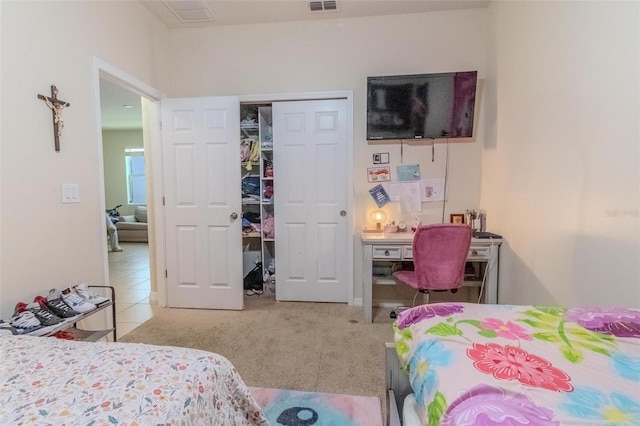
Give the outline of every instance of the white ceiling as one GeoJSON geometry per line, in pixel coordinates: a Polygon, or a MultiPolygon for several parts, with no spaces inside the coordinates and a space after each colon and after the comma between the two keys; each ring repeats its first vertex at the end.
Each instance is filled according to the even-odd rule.
{"type": "Polygon", "coordinates": [[[170,28],[189,28],[207,26],[218,26],[314,20],[404,14],[486,7],[490,0],[335,0],[338,10],[311,12],[308,0],[180,0],[176,1],[140,0],[142,4],[152,12],[170,28]],[[176,9],[182,9],[184,13],[195,20],[191,22],[183,22],[171,11],[167,5],[171,5],[176,9]],[[200,18],[204,18],[205,13],[213,18],[205,21],[196,21],[200,18]]]}
{"type": "Polygon", "coordinates": [[[142,129],[141,99],[140,96],[107,80],[100,78],[100,99],[101,109],[102,129],[107,130],[121,130],[142,129]],[[126,105],[131,106],[131,108],[124,107],[126,105]]]}
{"type": "MultiPolygon", "coordinates": [[[[207,26],[211,27],[292,21],[302,21],[417,13],[486,7],[491,0],[335,0],[337,10],[331,11],[311,12],[308,0],[182,0],[172,1],[150,0],[138,0],[172,30],[207,26]],[[181,14],[198,18],[208,15],[213,18],[207,21],[183,22],[169,8],[167,4],[184,10],[181,14]]],[[[140,96],[101,78],[101,104],[103,129],[140,129],[142,125],[140,96]],[[132,109],[126,109],[122,105],[133,105],[132,109]]]]}

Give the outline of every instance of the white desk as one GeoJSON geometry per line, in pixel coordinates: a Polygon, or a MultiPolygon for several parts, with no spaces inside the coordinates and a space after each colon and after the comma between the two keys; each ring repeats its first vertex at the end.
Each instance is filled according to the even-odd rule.
{"type": "MultiPolygon", "coordinates": [[[[365,323],[370,324],[372,320],[373,292],[373,262],[378,261],[412,261],[412,245],[414,233],[407,232],[405,233],[361,233],[363,253],[363,303],[365,323]]],[[[484,291],[485,295],[485,303],[497,303],[498,295],[498,273],[499,249],[502,239],[484,239],[472,238],[467,260],[475,262],[487,262],[488,266],[485,271],[484,291]]]]}

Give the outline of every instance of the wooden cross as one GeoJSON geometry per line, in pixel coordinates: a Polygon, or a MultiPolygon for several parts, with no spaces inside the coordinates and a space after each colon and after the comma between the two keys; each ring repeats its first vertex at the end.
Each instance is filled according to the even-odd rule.
{"type": "Polygon", "coordinates": [[[61,115],[63,109],[70,106],[69,102],[62,101],[57,98],[58,90],[55,85],[51,85],[51,97],[38,94],[38,98],[43,100],[52,111],[53,116],[54,136],[55,151],[59,153],[60,149],[59,137],[61,136],[64,125],[61,115]]]}

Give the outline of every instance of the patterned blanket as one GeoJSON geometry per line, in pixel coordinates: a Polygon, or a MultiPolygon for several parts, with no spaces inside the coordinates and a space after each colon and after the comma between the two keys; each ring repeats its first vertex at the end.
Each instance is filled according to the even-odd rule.
{"type": "Polygon", "coordinates": [[[225,358],[217,354],[193,349],[128,343],[91,343],[57,339],[52,337],[14,336],[0,334],[0,425],[39,424],[66,425],[155,425],[159,424],[190,425],[267,425],[266,419],[232,364],[225,358]]]}
{"type": "Polygon", "coordinates": [[[403,368],[408,372],[420,411],[419,415],[424,425],[640,425],[640,310],[623,308],[578,308],[568,309],[553,307],[441,303],[418,306],[403,312],[394,324],[396,348],[403,368]]]}

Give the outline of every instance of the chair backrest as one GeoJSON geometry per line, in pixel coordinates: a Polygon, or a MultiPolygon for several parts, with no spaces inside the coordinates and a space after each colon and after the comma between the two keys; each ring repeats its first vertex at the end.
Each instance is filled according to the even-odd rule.
{"type": "Polygon", "coordinates": [[[435,224],[420,226],[416,231],[413,241],[413,262],[419,289],[438,290],[453,289],[461,287],[463,283],[465,266],[470,246],[472,231],[468,225],[460,224],[435,224]]]}

